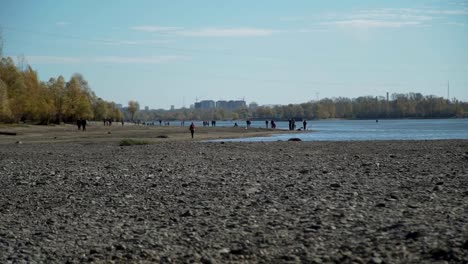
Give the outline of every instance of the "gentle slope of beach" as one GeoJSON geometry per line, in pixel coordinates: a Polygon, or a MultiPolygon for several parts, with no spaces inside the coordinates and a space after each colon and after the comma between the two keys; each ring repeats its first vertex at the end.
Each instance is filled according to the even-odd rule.
{"type": "MultiPolygon", "coordinates": [[[[94,122],[87,126],[86,131],[78,130],[77,126],[71,125],[47,126],[26,125],[8,126],[6,125],[0,126],[0,144],[7,144],[19,141],[23,143],[58,143],[63,142],[98,143],[115,143],[127,138],[138,139],[143,139],[150,143],[157,143],[171,141],[193,141],[230,138],[266,136],[276,133],[285,133],[285,130],[278,130],[262,128],[228,127],[196,127],[195,138],[191,139],[189,128],[188,126],[150,126],[127,124],[121,126],[118,122],[111,126],[104,126],[102,123],[94,122]],[[6,134],[9,133],[16,133],[16,136],[2,135],[2,132],[6,134]]],[[[292,133],[302,133],[297,130],[292,133]]]]}
{"type": "Polygon", "coordinates": [[[0,147],[0,262],[25,260],[52,263],[93,261],[100,262],[152,262],[253,263],[318,263],[323,262],[354,263],[406,263],[437,262],[463,263],[468,261],[468,140],[432,141],[217,143],[176,141],[140,146],[119,147],[118,140],[79,140],[75,143],[31,144],[4,143],[0,147]]]}

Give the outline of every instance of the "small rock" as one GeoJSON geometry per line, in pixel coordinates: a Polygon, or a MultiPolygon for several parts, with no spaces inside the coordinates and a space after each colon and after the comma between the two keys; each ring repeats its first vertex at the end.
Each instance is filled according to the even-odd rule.
{"type": "Polygon", "coordinates": [[[465,239],[464,245],[463,243],[462,248],[468,250],[468,239],[466,241],[465,239]]]}
{"type": "Polygon", "coordinates": [[[218,251],[220,254],[226,254],[230,253],[230,250],[227,248],[223,248],[218,251]]]}
{"type": "Polygon", "coordinates": [[[371,263],[379,264],[383,262],[382,261],[379,257],[374,257],[371,259],[371,263]]]}
{"type": "Polygon", "coordinates": [[[418,231],[411,231],[406,234],[405,239],[409,240],[409,239],[413,240],[417,240],[418,238],[422,236],[422,233],[418,231]]]}
{"type": "Polygon", "coordinates": [[[334,183],[330,184],[330,187],[335,188],[340,188],[341,186],[341,185],[337,183],[334,183]]]}
{"type": "Polygon", "coordinates": [[[314,224],[310,226],[308,227],[315,230],[317,230],[321,228],[321,226],[316,224],[314,224]]]}
{"type": "Polygon", "coordinates": [[[432,258],[438,260],[451,260],[453,257],[453,252],[450,250],[449,250],[442,248],[434,248],[436,249],[432,249],[430,252],[432,258]]]}
{"type": "Polygon", "coordinates": [[[121,251],[126,250],[126,246],[122,244],[115,244],[114,247],[116,250],[120,250],[121,251]]]}
{"type": "Polygon", "coordinates": [[[183,214],[179,215],[182,217],[186,217],[193,216],[193,213],[189,210],[185,211],[183,214]]]}
{"type": "Polygon", "coordinates": [[[283,261],[288,262],[296,262],[300,260],[297,256],[293,255],[283,255],[279,258],[283,261]]]}

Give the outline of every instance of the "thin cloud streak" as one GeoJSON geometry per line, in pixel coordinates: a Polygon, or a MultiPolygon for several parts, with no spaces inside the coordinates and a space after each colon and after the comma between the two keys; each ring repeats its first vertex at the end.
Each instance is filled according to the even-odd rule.
{"type": "Polygon", "coordinates": [[[82,59],[74,57],[51,56],[50,56],[26,56],[26,58],[29,63],[36,64],[74,64],[81,63],[82,59]]]}
{"type": "Polygon", "coordinates": [[[162,56],[142,57],[132,57],[110,56],[84,57],[78,57],[56,56],[26,56],[27,61],[33,64],[74,64],[91,63],[98,64],[103,63],[126,64],[158,64],[171,63],[190,59],[190,57],[185,56],[167,55],[162,56]]]}
{"type": "Polygon", "coordinates": [[[259,37],[270,36],[279,31],[276,30],[259,28],[258,28],[204,28],[200,29],[181,31],[176,32],[176,34],[181,36],[198,37],[259,37]]]}
{"type": "Polygon", "coordinates": [[[108,45],[120,46],[129,45],[127,46],[136,45],[153,45],[168,44],[172,42],[169,40],[116,40],[106,39],[105,42],[108,45]]]}
{"type": "Polygon", "coordinates": [[[63,27],[68,25],[70,23],[63,21],[58,21],[57,23],[56,21],[56,26],[63,27]]]}
{"type": "Polygon", "coordinates": [[[110,63],[133,64],[158,64],[174,62],[188,59],[188,57],[182,56],[166,55],[166,56],[144,57],[127,57],[111,56],[107,56],[92,58],[91,61],[98,63],[110,63]]]}
{"type": "Polygon", "coordinates": [[[270,36],[280,31],[277,30],[264,28],[241,27],[225,28],[211,27],[191,29],[179,27],[161,26],[136,26],[129,28],[136,31],[141,31],[151,33],[163,33],[171,35],[187,37],[259,37],[270,36]]]}
{"type": "Polygon", "coordinates": [[[429,26],[431,22],[438,22],[452,18],[453,17],[468,15],[468,9],[446,9],[442,10],[431,8],[423,8],[419,9],[409,8],[380,8],[378,9],[362,10],[348,14],[325,14],[322,22],[319,22],[320,25],[333,25],[342,27],[361,28],[398,28],[410,26],[429,26]]]}
{"type": "Polygon", "coordinates": [[[136,26],[129,28],[136,31],[151,32],[169,32],[184,29],[180,27],[166,26],[153,26],[148,25],[144,26],[136,26]]]}
{"type": "Polygon", "coordinates": [[[352,20],[347,20],[327,22],[322,22],[319,24],[324,25],[334,25],[342,27],[365,28],[400,28],[404,26],[414,26],[421,25],[421,22],[417,21],[387,21],[371,20],[359,19],[356,19],[352,20]]]}

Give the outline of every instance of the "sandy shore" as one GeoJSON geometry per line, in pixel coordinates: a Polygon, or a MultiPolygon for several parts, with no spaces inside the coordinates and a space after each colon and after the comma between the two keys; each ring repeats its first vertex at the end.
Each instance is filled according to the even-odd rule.
{"type": "MultiPolygon", "coordinates": [[[[13,126],[0,125],[0,144],[8,144],[20,141],[25,144],[32,143],[58,143],[63,142],[98,143],[116,143],[123,139],[129,138],[134,139],[143,139],[151,143],[182,141],[196,141],[213,139],[234,138],[244,137],[267,136],[276,133],[284,133],[289,131],[260,128],[253,128],[245,129],[245,127],[230,128],[224,127],[197,127],[194,140],[192,140],[190,134],[188,126],[183,127],[177,126],[148,126],[127,124],[123,126],[116,123],[112,126],[105,126],[99,122],[87,126],[87,131],[79,131],[76,126],[72,125],[48,126],[21,125],[13,126]],[[2,132],[13,133],[17,133],[16,136],[1,135],[2,132]]],[[[302,133],[295,130],[293,133],[302,133]]]]}
{"type": "Polygon", "coordinates": [[[3,138],[0,151],[0,263],[14,262],[77,263],[82,262],[115,263],[230,263],[428,263],[468,263],[468,140],[434,141],[216,143],[173,141],[141,146],[118,147],[118,130],[112,130],[110,141],[104,132],[103,140],[78,136],[73,144],[65,140],[51,144],[32,143],[49,141],[60,133],[49,135],[45,141],[39,137],[24,137],[24,144],[11,144],[3,138]]]}

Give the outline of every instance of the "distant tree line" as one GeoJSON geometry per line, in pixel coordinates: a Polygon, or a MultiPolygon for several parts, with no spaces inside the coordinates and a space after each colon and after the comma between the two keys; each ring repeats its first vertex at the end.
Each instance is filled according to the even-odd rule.
{"type": "Polygon", "coordinates": [[[327,98],[317,101],[298,104],[293,104],[278,106],[261,106],[252,111],[252,117],[263,119],[273,118],[284,119],[292,118],[301,119],[323,119],[332,118],[355,119],[403,118],[441,118],[466,117],[468,113],[468,103],[459,101],[455,99],[449,100],[432,95],[428,96],[424,96],[419,93],[410,93],[406,94],[393,94],[389,100],[384,97],[365,96],[352,99],[340,97],[338,98],[327,98]]]}
{"type": "Polygon", "coordinates": [[[450,100],[440,97],[431,95],[426,97],[419,93],[410,93],[406,94],[393,94],[388,100],[384,97],[376,97],[368,96],[352,99],[340,97],[338,98],[325,98],[318,101],[313,101],[300,104],[294,104],[270,106],[259,106],[255,103],[251,103],[249,107],[241,108],[234,111],[228,111],[224,109],[217,108],[211,109],[191,109],[185,108],[173,110],[159,110],[139,111],[136,115],[138,119],[147,121],[152,120],[210,120],[267,119],[286,120],[292,118],[297,120],[306,119],[310,120],[315,119],[342,118],[340,119],[371,119],[394,118],[455,118],[468,117],[468,103],[459,101],[455,99],[450,100]]]}
{"type": "Polygon", "coordinates": [[[26,121],[41,124],[68,122],[73,122],[79,118],[91,120],[99,120],[108,119],[119,120],[123,118],[123,113],[114,102],[109,102],[97,97],[81,74],[74,74],[68,82],[61,76],[54,78],[50,78],[48,82],[41,82],[36,71],[29,66],[23,69],[23,66],[16,66],[12,58],[8,57],[2,57],[0,52],[0,122],[7,123],[17,123],[22,121],[26,121]]]}

